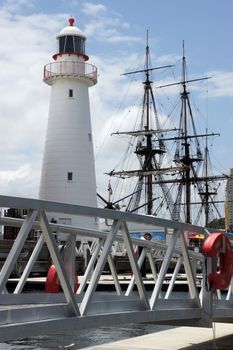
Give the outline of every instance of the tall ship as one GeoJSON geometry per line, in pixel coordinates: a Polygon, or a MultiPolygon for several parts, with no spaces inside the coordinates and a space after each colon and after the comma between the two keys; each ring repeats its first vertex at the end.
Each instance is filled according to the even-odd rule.
{"type": "Polygon", "coordinates": [[[127,130],[117,130],[112,134],[127,141],[127,150],[118,166],[106,174],[110,176],[109,185],[109,199],[106,206],[132,212],[143,213],[151,215],[194,224],[198,224],[208,227],[215,221],[219,222],[223,217],[224,198],[218,195],[224,192],[224,182],[227,178],[226,173],[213,173],[209,148],[209,141],[220,135],[205,128],[201,131],[197,130],[195,114],[191,106],[190,87],[193,83],[201,84],[210,77],[188,79],[184,41],[183,46],[181,63],[182,71],[180,80],[160,85],[151,78],[156,71],[171,69],[171,65],[152,67],[150,63],[150,53],[147,34],[147,43],[145,53],[145,63],[143,69],[125,73],[122,75],[135,77],[143,73],[143,95],[140,111],[134,121],[134,128],[127,130]],[[175,86],[180,86],[179,100],[167,116],[158,111],[156,97],[159,92],[175,86]],[[118,198],[111,196],[113,188],[118,198]],[[176,119],[170,117],[176,114],[176,119]]]}

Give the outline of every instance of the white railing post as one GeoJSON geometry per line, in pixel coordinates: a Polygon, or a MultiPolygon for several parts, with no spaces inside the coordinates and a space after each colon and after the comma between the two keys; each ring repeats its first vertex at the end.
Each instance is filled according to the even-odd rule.
{"type": "Polygon", "coordinates": [[[195,281],[193,269],[191,265],[190,258],[188,252],[186,243],[184,235],[184,231],[182,231],[180,235],[181,245],[183,257],[184,266],[189,288],[189,292],[192,300],[193,299],[194,299],[199,307],[200,307],[200,302],[199,295],[197,290],[196,281],[195,281]]]}
{"type": "MultiPolygon", "coordinates": [[[[128,296],[129,296],[131,292],[132,293],[134,287],[135,281],[135,275],[133,274],[131,278],[130,282],[126,291],[125,295],[128,296]]],[[[139,268],[139,272],[141,268],[146,256],[146,248],[142,248],[144,249],[142,250],[137,262],[139,268]]]]}
{"type": "Polygon", "coordinates": [[[111,254],[109,254],[108,258],[108,262],[111,274],[113,279],[117,294],[120,295],[122,295],[122,292],[118,277],[116,269],[114,262],[114,260],[111,254]]]}
{"type": "Polygon", "coordinates": [[[131,266],[137,286],[140,299],[145,309],[150,309],[150,307],[148,299],[141,275],[140,271],[134,252],[133,246],[126,223],[124,222],[122,225],[123,237],[126,249],[131,266]]]}
{"type": "Polygon", "coordinates": [[[156,302],[159,297],[162,288],[163,282],[171,261],[175,247],[178,237],[179,239],[180,231],[176,230],[175,229],[171,238],[162,264],[160,270],[156,284],[152,293],[150,301],[150,305],[151,309],[154,309],[155,307],[156,302]]]}
{"type": "Polygon", "coordinates": [[[173,272],[172,277],[169,284],[168,288],[165,295],[165,299],[169,299],[170,296],[173,288],[175,284],[176,279],[180,269],[182,262],[183,262],[183,258],[180,256],[177,261],[176,264],[175,268],[173,272]]]}
{"type": "Polygon", "coordinates": [[[88,280],[88,278],[90,278],[92,274],[94,269],[94,265],[98,257],[101,247],[103,243],[103,240],[99,239],[96,243],[94,251],[92,253],[91,258],[85,271],[84,275],[77,291],[77,294],[81,294],[84,290],[87,284],[88,280]]]}
{"type": "Polygon", "coordinates": [[[102,252],[99,258],[94,271],[88,287],[81,304],[80,307],[80,311],[82,315],[86,314],[88,306],[88,304],[92,297],[93,293],[94,293],[104,267],[107,261],[108,255],[110,254],[112,245],[118,231],[120,227],[121,223],[120,221],[114,221],[113,226],[112,224],[111,230],[108,234],[104,244],[102,252]]]}
{"type": "Polygon", "coordinates": [[[25,268],[21,277],[15,289],[14,294],[20,294],[23,289],[28,277],[37,258],[43,246],[44,242],[44,239],[42,234],[36,244],[35,248],[34,248],[32,253],[25,268]]]}

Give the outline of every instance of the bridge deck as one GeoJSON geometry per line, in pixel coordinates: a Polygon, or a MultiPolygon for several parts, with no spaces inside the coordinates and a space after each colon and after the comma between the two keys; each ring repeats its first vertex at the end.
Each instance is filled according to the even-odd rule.
{"type": "MultiPolygon", "coordinates": [[[[12,338],[12,333],[19,333],[19,337],[23,337],[37,335],[39,330],[40,334],[47,334],[49,329],[49,334],[63,332],[74,327],[79,329],[103,326],[114,326],[124,323],[145,322],[172,323],[172,320],[175,324],[178,318],[181,323],[189,324],[201,318],[201,309],[195,307],[194,303],[191,299],[186,301],[177,299],[173,300],[169,300],[165,303],[159,302],[155,310],[143,310],[138,295],[133,295],[126,297],[119,297],[111,293],[102,293],[98,292],[93,299],[85,316],[71,316],[69,306],[67,304],[63,295],[58,295],[54,298],[43,297],[39,294],[24,294],[11,298],[7,295],[2,300],[2,304],[0,308],[0,338],[3,342],[12,338]],[[37,303],[33,302],[37,296],[37,303]]],[[[82,298],[80,295],[76,297],[78,306],[82,298]]]]}

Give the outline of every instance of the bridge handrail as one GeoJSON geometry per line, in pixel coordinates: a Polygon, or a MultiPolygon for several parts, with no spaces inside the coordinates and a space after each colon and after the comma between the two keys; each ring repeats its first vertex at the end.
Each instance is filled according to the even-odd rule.
{"type": "Polygon", "coordinates": [[[137,223],[153,225],[159,227],[165,227],[173,229],[182,231],[186,231],[197,232],[201,234],[206,234],[207,230],[203,227],[185,223],[170,220],[147,215],[143,215],[132,213],[125,212],[114,210],[106,209],[63,203],[41,200],[36,199],[26,198],[7,196],[0,195],[0,207],[12,207],[22,209],[43,210],[47,212],[59,212],[74,215],[97,217],[105,219],[118,220],[125,222],[133,222],[137,223]]]}
{"type": "MultiPolygon", "coordinates": [[[[94,238],[105,239],[107,238],[108,232],[94,229],[88,229],[84,227],[76,226],[65,225],[53,223],[49,223],[49,227],[51,228],[52,232],[63,232],[68,234],[94,238]]],[[[132,244],[137,245],[135,246],[145,247],[149,249],[159,249],[166,252],[167,245],[163,243],[155,241],[148,241],[132,237],[131,238],[132,244]]],[[[0,217],[0,224],[13,227],[20,227],[23,225],[24,219],[8,217],[2,216],[4,217],[0,217]]],[[[197,260],[203,260],[204,258],[201,253],[197,253],[191,250],[190,251],[190,258],[197,260]]],[[[121,234],[117,234],[115,240],[119,242],[123,242],[124,241],[121,234]]],[[[40,229],[40,225],[38,221],[35,221],[33,228],[38,230],[40,229]]],[[[180,255],[182,250],[178,247],[174,249],[174,254],[180,255]]]]}

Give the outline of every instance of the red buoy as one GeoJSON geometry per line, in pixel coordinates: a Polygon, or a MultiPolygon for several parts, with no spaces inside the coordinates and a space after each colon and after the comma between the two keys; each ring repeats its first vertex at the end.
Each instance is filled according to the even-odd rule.
{"type": "MultiPolygon", "coordinates": [[[[51,266],[48,271],[46,279],[45,288],[45,292],[48,293],[58,293],[60,289],[60,283],[56,269],[54,265],[51,265],[51,266]]],[[[74,283],[74,293],[76,293],[78,288],[78,277],[76,273],[74,283]]]]}
{"type": "Polygon", "coordinates": [[[213,233],[208,236],[203,245],[202,249],[203,253],[209,257],[214,257],[219,256],[219,266],[218,271],[209,274],[208,277],[209,282],[213,289],[215,290],[219,289],[220,290],[226,289],[230,284],[233,273],[233,254],[230,241],[228,237],[222,233],[213,233]]]}

